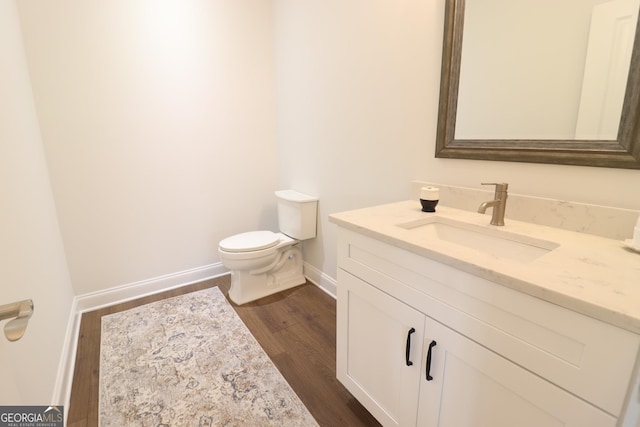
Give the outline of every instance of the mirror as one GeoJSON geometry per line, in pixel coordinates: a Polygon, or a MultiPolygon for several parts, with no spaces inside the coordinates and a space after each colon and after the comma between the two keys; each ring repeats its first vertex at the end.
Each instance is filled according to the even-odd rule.
{"type": "Polygon", "coordinates": [[[535,0],[527,6],[526,1],[500,0],[446,0],[446,7],[436,157],[563,164],[640,169],[640,128],[639,124],[640,82],[640,47],[638,25],[638,0],[579,0],[584,7],[577,9],[575,0],[565,0],[567,13],[563,16],[557,0],[551,0],[547,8],[535,0]],[[626,20],[617,20],[624,23],[610,29],[610,3],[626,4],[626,20]],[[614,50],[617,60],[609,64],[602,60],[603,55],[610,56],[614,50]],[[602,41],[602,33],[611,35],[602,41]],[[604,74],[609,79],[597,79],[604,74]]]}

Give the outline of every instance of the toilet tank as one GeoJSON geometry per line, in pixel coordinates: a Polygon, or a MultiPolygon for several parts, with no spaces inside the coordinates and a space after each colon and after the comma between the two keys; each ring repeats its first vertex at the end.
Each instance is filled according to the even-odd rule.
{"type": "Polygon", "coordinates": [[[278,212],[279,230],[288,236],[298,240],[303,240],[316,237],[317,213],[317,208],[318,198],[290,190],[275,191],[278,203],[278,212]]]}

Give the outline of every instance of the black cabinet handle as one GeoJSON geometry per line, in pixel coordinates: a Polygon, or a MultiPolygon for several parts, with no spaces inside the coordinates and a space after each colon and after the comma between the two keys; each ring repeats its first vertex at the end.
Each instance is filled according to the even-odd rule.
{"type": "Polygon", "coordinates": [[[426,365],[426,380],[429,381],[433,380],[433,378],[430,374],[431,364],[432,352],[432,348],[437,345],[437,343],[434,339],[429,345],[427,356],[426,365]]]}
{"type": "Polygon", "coordinates": [[[407,366],[411,366],[414,364],[413,363],[410,359],[411,336],[415,331],[415,328],[412,327],[408,332],[406,340],[405,360],[407,366]]]}

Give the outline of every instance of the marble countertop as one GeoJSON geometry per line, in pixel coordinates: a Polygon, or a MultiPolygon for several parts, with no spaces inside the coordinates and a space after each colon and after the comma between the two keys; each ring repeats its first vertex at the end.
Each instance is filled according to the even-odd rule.
{"type": "Polygon", "coordinates": [[[439,205],[435,213],[422,212],[418,202],[411,200],[333,214],[329,216],[330,221],[340,226],[360,233],[516,290],[640,334],[640,253],[629,248],[621,241],[535,224],[505,218],[505,227],[489,226],[490,216],[439,205]],[[397,225],[436,216],[464,222],[477,227],[486,227],[486,232],[508,232],[552,242],[558,245],[555,249],[529,262],[512,261],[440,240],[428,238],[428,234],[397,225]]]}

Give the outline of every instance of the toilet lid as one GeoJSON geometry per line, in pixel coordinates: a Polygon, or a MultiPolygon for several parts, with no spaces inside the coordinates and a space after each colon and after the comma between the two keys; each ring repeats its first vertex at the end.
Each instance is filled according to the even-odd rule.
{"type": "Polygon", "coordinates": [[[229,252],[242,252],[255,251],[269,248],[276,245],[278,243],[279,239],[277,234],[270,231],[253,231],[234,235],[223,240],[219,243],[219,247],[223,250],[229,252]]]}

